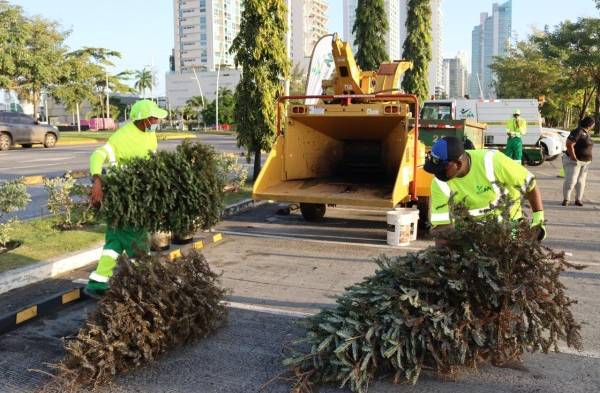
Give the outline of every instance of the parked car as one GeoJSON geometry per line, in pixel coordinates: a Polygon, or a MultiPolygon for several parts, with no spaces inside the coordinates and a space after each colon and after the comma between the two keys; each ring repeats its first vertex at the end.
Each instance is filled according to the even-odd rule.
{"type": "Polygon", "coordinates": [[[12,146],[18,144],[25,148],[29,148],[34,144],[42,144],[47,148],[54,147],[59,138],[60,133],[56,127],[45,124],[41,124],[28,115],[16,112],[0,111],[0,151],[8,150],[12,146]]]}

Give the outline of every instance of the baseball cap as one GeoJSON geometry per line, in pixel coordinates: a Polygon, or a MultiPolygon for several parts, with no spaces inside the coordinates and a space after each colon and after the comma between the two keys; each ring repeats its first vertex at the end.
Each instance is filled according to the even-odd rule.
{"type": "Polygon", "coordinates": [[[449,162],[458,160],[465,152],[463,143],[459,138],[453,137],[443,137],[434,143],[430,152],[427,156],[424,166],[425,171],[434,175],[445,172],[449,162]]]}
{"type": "Polygon", "coordinates": [[[139,120],[146,119],[152,117],[163,119],[167,116],[168,112],[165,110],[160,108],[154,101],[143,99],[135,102],[131,109],[130,114],[130,118],[133,120],[139,120]]]}
{"type": "Polygon", "coordinates": [[[515,109],[513,113],[513,115],[520,115],[521,113],[520,109],[515,109]]]}

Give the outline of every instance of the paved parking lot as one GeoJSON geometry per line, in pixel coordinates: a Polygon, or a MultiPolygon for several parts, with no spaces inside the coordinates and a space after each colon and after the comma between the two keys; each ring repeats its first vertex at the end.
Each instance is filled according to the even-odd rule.
{"type": "MultiPolygon", "coordinates": [[[[215,228],[224,234],[224,242],[206,249],[205,254],[214,269],[223,273],[223,284],[232,290],[229,300],[231,304],[228,325],[206,340],[172,352],[155,364],[120,378],[105,392],[288,392],[290,384],[276,377],[283,371],[281,363],[287,342],[303,334],[297,322],[307,315],[334,304],[336,298],[345,288],[373,272],[376,267],[372,258],[382,253],[398,255],[429,246],[431,242],[425,239],[415,242],[408,248],[392,248],[385,244],[385,211],[343,207],[329,209],[324,223],[314,224],[304,222],[297,211],[288,216],[277,215],[278,204],[265,204],[253,210],[230,217],[215,228]]],[[[538,177],[545,203],[549,234],[547,245],[567,251],[569,260],[589,265],[584,271],[567,270],[562,278],[570,295],[580,302],[573,309],[583,328],[584,352],[577,353],[561,347],[567,353],[526,355],[524,365],[514,368],[496,368],[488,366],[462,373],[456,381],[446,381],[427,374],[413,387],[392,385],[386,377],[372,386],[371,392],[382,393],[403,391],[428,392],[599,392],[600,387],[600,243],[598,239],[600,180],[600,165],[594,164],[588,182],[587,197],[583,208],[560,206],[562,180],[555,177],[559,169],[555,163],[548,163],[532,169],[538,177]]],[[[47,370],[44,362],[55,361],[62,355],[60,337],[74,333],[94,304],[87,301],[58,315],[36,322],[0,338],[0,392],[33,392],[46,376],[32,369],[47,370]]],[[[326,387],[321,392],[336,392],[336,388],[326,387]]]]}

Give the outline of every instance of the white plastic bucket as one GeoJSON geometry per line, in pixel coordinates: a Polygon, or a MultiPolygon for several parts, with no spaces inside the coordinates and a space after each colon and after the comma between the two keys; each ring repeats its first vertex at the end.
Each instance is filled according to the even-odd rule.
{"type": "Polygon", "coordinates": [[[395,208],[395,211],[401,212],[405,214],[411,214],[412,216],[411,231],[411,241],[416,241],[417,239],[417,233],[419,217],[419,210],[415,208],[395,208]]]}
{"type": "Polygon", "coordinates": [[[413,220],[413,214],[395,210],[387,212],[387,244],[394,246],[409,246],[411,239],[411,227],[413,220]]]}

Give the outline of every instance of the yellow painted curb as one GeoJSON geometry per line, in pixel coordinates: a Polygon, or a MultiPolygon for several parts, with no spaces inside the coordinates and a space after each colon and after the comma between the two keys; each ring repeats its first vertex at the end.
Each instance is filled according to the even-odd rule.
{"type": "Polygon", "coordinates": [[[26,176],[22,178],[22,180],[23,184],[28,185],[36,185],[43,184],[43,176],[39,175],[36,175],[32,176],[26,176]]]}

